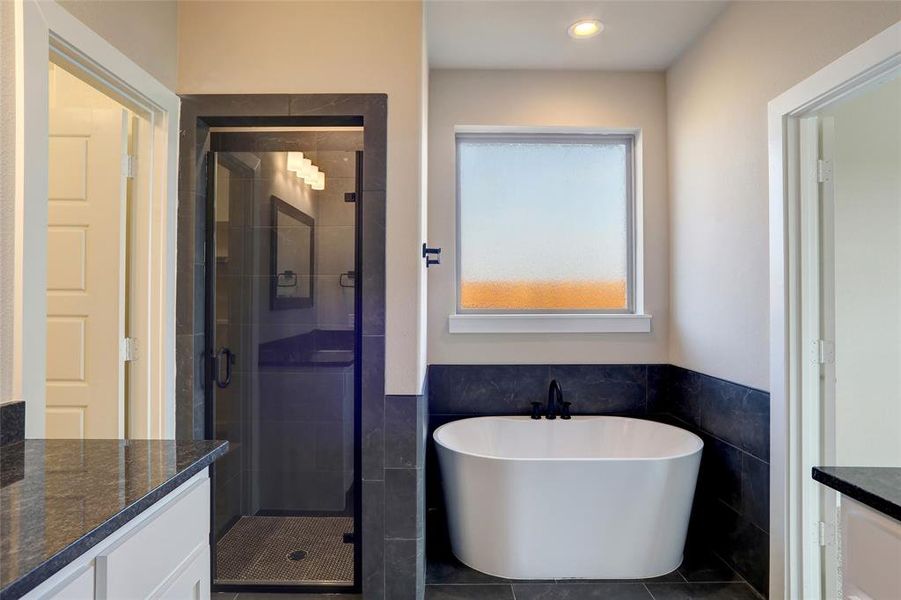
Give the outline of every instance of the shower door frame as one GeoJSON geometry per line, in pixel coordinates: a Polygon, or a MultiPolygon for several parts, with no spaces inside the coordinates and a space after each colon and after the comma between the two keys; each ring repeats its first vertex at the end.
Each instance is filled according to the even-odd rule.
{"type": "MultiPolygon", "coordinates": [[[[354,285],[354,369],[353,378],[354,432],[353,437],[354,457],[353,494],[354,548],[354,572],[352,585],[322,583],[318,582],[290,584],[236,583],[216,584],[217,543],[215,499],[216,487],[216,464],[211,465],[210,531],[211,591],[237,592],[328,593],[359,593],[361,589],[359,572],[361,567],[360,523],[362,508],[361,446],[361,413],[362,371],[361,367],[362,329],[362,286],[354,285]]],[[[212,440],[215,436],[216,351],[216,290],[216,177],[218,166],[211,162],[220,153],[229,151],[211,150],[207,155],[206,234],[204,240],[205,256],[211,258],[205,269],[205,348],[204,352],[205,412],[205,437],[212,440]]],[[[356,281],[360,282],[362,274],[362,202],[355,200],[354,253],[354,268],[357,274],[356,281]]],[[[355,193],[358,200],[362,195],[363,151],[355,151],[355,193]]]]}
{"type": "MultiPolygon", "coordinates": [[[[362,174],[358,184],[362,194],[357,198],[359,270],[356,281],[359,291],[357,358],[359,387],[356,410],[359,430],[355,444],[357,486],[355,536],[355,585],[345,591],[381,595],[385,588],[385,451],[384,447],[385,411],[385,268],[387,121],[387,94],[214,94],[182,96],[179,165],[179,232],[195,232],[193,238],[201,237],[178,255],[178,297],[184,314],[177,332],[183,342],[176,349],[179,378],[186,381],[176,390],[177,434],[179,438],[202,438],[208,432],[204,352],[197,352],[197,345],[205,346],[206,317],[192,317],[191,304],[205,303],[206,281],[195,279],[195,267],[204,265],[205,245],[198,242],[206,236],[201,225],[206,221],[207,176],[204,166],[209,145],[209,127],[269,126],[284,127],[311,126],[327,127],[364,126],[362,174]]],[[[287,586],[252,586],[252,590],[290,592],[287,586]]],[[[296,592],[318,593],[312,586],[297,586],[296,592]]],[[[232,590],[231,586],[213,586],[213,590],[232,590]]],[[[330,585],[325,592],[344,591],[330,585]]]]}

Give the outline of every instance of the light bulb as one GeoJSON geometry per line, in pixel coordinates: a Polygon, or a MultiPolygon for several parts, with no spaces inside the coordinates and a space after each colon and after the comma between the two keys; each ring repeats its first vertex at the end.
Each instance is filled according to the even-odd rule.
{"type": "Polygon", "coordinates": [[[592,19],[584,19],[574,23],[569,27],[568,32],[570,36],[576,39],[584,39],[592,37],[599,34],[604,28],[603,24],[600,21],[592,19]]]}
{"type": "Polygon", "coordinates": [[[303,176],[305,181],[308,185],[312,185],[316,180],[318,176],[319,170],[316,165],[311,165],[305,172],[303,176]]]}
{"type": "Polygon", "coordinates": [[[302,168],[302,165],[305,160],[307,163],[311,162],[307,159],[305,159],[302,152],[287,152],[287,170],[292,171],[299,173],[302,168]]]}

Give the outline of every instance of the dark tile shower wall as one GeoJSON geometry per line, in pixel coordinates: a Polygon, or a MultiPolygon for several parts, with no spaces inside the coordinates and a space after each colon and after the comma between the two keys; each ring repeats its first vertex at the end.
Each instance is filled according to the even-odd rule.
{"type": "MultiPolygon", "coordinates": [[[[769,422],[769,394],[672,365],[430,365],[429,370],[429,434],[446,422],[477,415],[528,414],[531,402],[546,402],[549,380],[558,379],[576,414],[617,414],[669,422],[699,434],[705,444],[687,545],[699,550],[712,549],[761,593],[767,595],[768,574],[769,422]]],[[[429,438],[427,458],[427,507],[434,512],[443,511],[440,476],[433,444],[429,438]]]]}
{"type": "Polygon", "coordinates": [[[177,221],[176,294],[176,439],[202,439],[204,435],[204,385],[205,319],[205,256],[207,169],[206,155],[209,149],[209,128],[182,105],[180,136],[177,221]]]}

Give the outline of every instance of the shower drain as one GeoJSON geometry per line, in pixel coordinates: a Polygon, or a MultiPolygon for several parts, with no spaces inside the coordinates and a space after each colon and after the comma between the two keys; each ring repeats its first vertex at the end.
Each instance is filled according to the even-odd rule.
{"type": "Polygon", "coordinates": [[[286,555],[286,558],[291,561],[301,561],[307,557],[307,552],[304,550],[294,550],[286,555]]]}

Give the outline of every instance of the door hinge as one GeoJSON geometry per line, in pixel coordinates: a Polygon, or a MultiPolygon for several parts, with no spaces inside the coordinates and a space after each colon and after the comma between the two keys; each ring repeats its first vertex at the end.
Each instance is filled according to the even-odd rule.
{"type": "Polygon", "coordinates": [[[835,347],[833,342],[821,339],[817,341],[817,356],[819,364],[834,364],[835,360],[835,347]]]}
{"type": "Polygon", "coordinates": [[[822,547],[826,546],[826,526],[825,522],[821,521],[818,524],[818,541],[820,546],[822,547]]]}
{"type": "Polygon", "coordinates": [[[132,155],[125,155],[123,158],[123,169],[127,178],[134,178],[136,174],[137,168],[137,161],[136,156],[132,155]]]}
{"type": "Polygon", "coordinates": [[[831,160],[819,159],[817,162],[817,179],[820,184],[832,180],[833,169],[831,160]]]}
{"type": "Polygon", "coordinates": [[[121,348],[121,353],[123,362],[129,362],[137,360],[138,349],[137,345],[137,341],[135,338],[127,337],[122,339],[121,348]]]}

